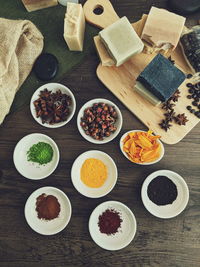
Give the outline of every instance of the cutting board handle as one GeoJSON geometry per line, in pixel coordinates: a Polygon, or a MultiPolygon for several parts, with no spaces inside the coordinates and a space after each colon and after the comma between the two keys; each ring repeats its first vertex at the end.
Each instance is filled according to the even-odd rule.
{"type": "Polygon", "coordinates": [[[119,19],[119,17],[116,13],[112,5],[109,0],[87,0],[83,7],[85,9],[84,10],[86,21],[100,28],[105,28],[119,19]],[[100,14],[95,14],[95,11],[97,11],[97,9],[103,12],[100,14]]]}

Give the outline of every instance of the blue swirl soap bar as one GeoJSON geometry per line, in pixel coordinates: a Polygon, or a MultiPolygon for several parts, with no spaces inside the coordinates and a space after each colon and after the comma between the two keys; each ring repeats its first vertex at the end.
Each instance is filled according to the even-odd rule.
{"type": "Polygon", "coordinates": [[[141,82],[150,92],[160,100],[163,102],[167,101],[173,94],[178,88],[186,78],[185,74],[175,66],[166,58],[160,54],[159,54],[154,57],[154,58],[140,74],[137,79],[137,81],[141,82]]]}

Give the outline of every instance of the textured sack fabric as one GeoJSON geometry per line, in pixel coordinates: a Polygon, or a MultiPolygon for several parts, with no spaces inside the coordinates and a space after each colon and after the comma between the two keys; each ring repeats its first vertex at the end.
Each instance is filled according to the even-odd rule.
{"type": "Polygon", "coordinates": [[[33,23],[27,20],[11,20],[0,18],[0,124],[2,123],[5,117],[9,111],[15,95],[17,91],[25,80],[29,74],[37,57],[39,56],[42,51],[43,47],[43,37],[42,35],[33,23]]]}

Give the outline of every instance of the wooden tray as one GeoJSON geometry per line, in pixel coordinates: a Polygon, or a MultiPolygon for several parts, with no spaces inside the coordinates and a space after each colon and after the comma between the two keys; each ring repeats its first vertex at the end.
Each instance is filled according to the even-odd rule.
{"type": "MultiPolygon", "coordinates": [[[[199,121],[197,117],[190,113],[186,108],[187,105],[191,105],[191,100],[187,99],[188,90],[186,86],[187,80],[180,86],[181,96],[175,108],[176,114],[185,113],[185,114],[189,120],[185,126],[180,126],[172,122],[173,126],[167,132],[160,128],[159,124],[164,117],[164,110],[162,110],[160,106],[156,107],[154,106],[138,94],[133,90],[136,79],[140,73],[149,63],[156,54],[149,55],[142,53],[135,56],[121,66],[119,67],[104,67],[100,64],[97,69],[97,75],[100,80],[128,109],[150,129],[154,131],[153,132],[162,136],[162,141],[168,144],[175,144],[182,140],[199,121]]],[[[88,22],[102,28],[110,25],[119,18],[115,12],[109,0],[88,0],[84,6],[84,11],[88,22]],[[102,9],[103,13],[99,15],[94,14],[94,9],[98,7],[102,9]]],[[[190,73],[192,72],[185,60],[182,53],[179,45],[171,55],[177,66],[186,73],[190,73]]],[[[140,36],[144,24],[144,20],[140,20],[132,25],[140,36]]]]}

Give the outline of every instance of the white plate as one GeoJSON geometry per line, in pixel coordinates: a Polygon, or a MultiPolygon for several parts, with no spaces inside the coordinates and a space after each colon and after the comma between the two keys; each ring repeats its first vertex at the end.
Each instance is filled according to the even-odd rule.
{"type": "Polygon", "coordinates": [[[102,144],[107,143],[113,140],[119,133],[122,127],[123,120],[121,112],[117,106],[112,102],[106,99],[102,99],[100,98],[98,99],[93,99],[84,104],[80,110],[77,117],[77,126],[80,133],[86,140],[92,143],[98,144],[102,144]],[[84,114],[84,110],[87,108],[92,107],[93,103],[94,105],[96,103],[105,103],[111,106],[115,106],[114,107],[117,113],[118,117],[116,121],[115,125],[117,128],[115,132],[113,133],[108,137],[104,137],[104,139],[102,140],[96,140],[90,136],[88,134],[87,136],[84,130],[83,130],[80,124],[81,122],[81,118],[82,118],[84,114]]]}
{"type": "Polygon", "coordinates": [[[95,208],[90,217],[89,222],[89,231],[91,236],[95,243],[104,249],[109,250],[119,250],[127,246],[133,239],[135,235],[137,226],[135,217],[131,210],[125,205],[123,203],[115,201],[108,201],[101,204],[95,208]],[[100,232],[98,224],[99,218],[99,217],[103,212],[107,210],[108,209],[113,209],[119,212],[121,216],[122,220],[121,227],[118,232],[114,235],[107,235],[105,234],[100,232]]]}
{"type": "MultiPolygon", "coordinates": [[[[126,152],[124,151],[123,150],[123,141],[126,136],[130,133],[135,132],[145,132],[147,131],[137,130],[133,130],[126,132],[120,139],[119,145],[120,143],[120,149],[123,154],[128,160],[132,162],[129,158],[126,152]]],[[[160,143],[161,147],[161,151],[160,156],[157,160],[145,163],[136,163],[134,164],[143,165],[151,165],[156,163],[160,161],[163,157],[165,152],[164,147],[164,146],[160,140],[158,139],[157,138],[157,142],[160,143]]]]}
{"type": "Polygon", "coordinates": [[[161,170],[154,172],[147,177],[144,182],[142,186],[141,195],[143,203],[147,210],[153,215],[157,217],[165,219],[170,218],[172,218],[178,215],[184,210],[187,205],[189,198],[189,192],[188,187],[186,183],[182,177],[178,174],[172,171],[168,170],[161,170]],[[169,178],[176,185],[178,193],[177,198],[172,204],[170,204],[163,206],[159,206],[152,202],[149,198],[147,193],[147,189],[149,184],[153,179],[157,177],[158,176],[165,176],[169,178]]]}
{"type": "Polygon", "coordinates": [[[56,234],[63,230],[66,227],[70,220],[72,211],[70,200],[68,198],[65,193],[58,189],[54,187],[42,187],[33,192],[29,197],[25,205],[25,209],[24,211],[26,220],[30,227],[36,232],[43,235],[51,235],[56,234]],[[53,196],[57,198],[60,205],[60,213],[58,217],[52,220],[47,221],[42,219],[39,219],[38,216],[36,209],[36,201],[37,197],[44,193],[53,196]]]}
{"type": "Polygon", "coordinates": [[[92,150],[84,153],[79,156],[74,162],[71,171],[71,176],[72,182],[74,186],[77,190],[79,192],[83,195],[92,198],[97,198],[102,197],[106,195],[112,190],[116,183],[118,174],[116,165],[112,158],[107,154],[101,151],[96,150],[92,150]],[[100,160],[107,166],[108,176],[108,177],[104,184],[99,188],[91,188],[85,185],[81,180],[80,174],[81,168],[84,162],[84,161],[89,158],[95,158],[100,160]]]}
{"type": "Polygon", "coordinates": [[[51,138],[46,135],[37,133],[33,133],[22,138],[17,144],[14,150],[13,158],[14,164],[18,172],[25,177],[29,179],[37,180],[42,179],[47,177],[51,174],[53,173],[57,166],[59,161],[59,157],[60,157],[58,148],[56,144],[51,138]],[[27,160],[27,152],[30,148],[33,145],[38,143],[39,142],[44,142],[50,144],[53,150],[53,156],[52,161],[44,165],[40,165],[27,160]]]}
{"type": "Polygon", "coordinates": [[[41,125],[48,128],[58,128],[63,126],[67,124],[72,118],[75,112],[76,108],[76,101],[74,96],[70,89],[63,85],[58,83],[47,83],[38,88],[34,93],[31,99],[30,103],[30,107],[31,113],[34,119],[41,125]],[[72,103],[70,107],[69,106],[70,111],[69,115],[66,121],[65,121],[58,123],[53,124],[53,125],[46,123],[43,124],[41,118],[37,118],[36,115],[35,107],[33,103],[34,101],[38,99],[41,91],[45,89],[49,90],[47,91],[51,91],[54,93],[59,90],[61,90],[61,92],[66,94],[70,96],[72,100],[72,103]]]}

